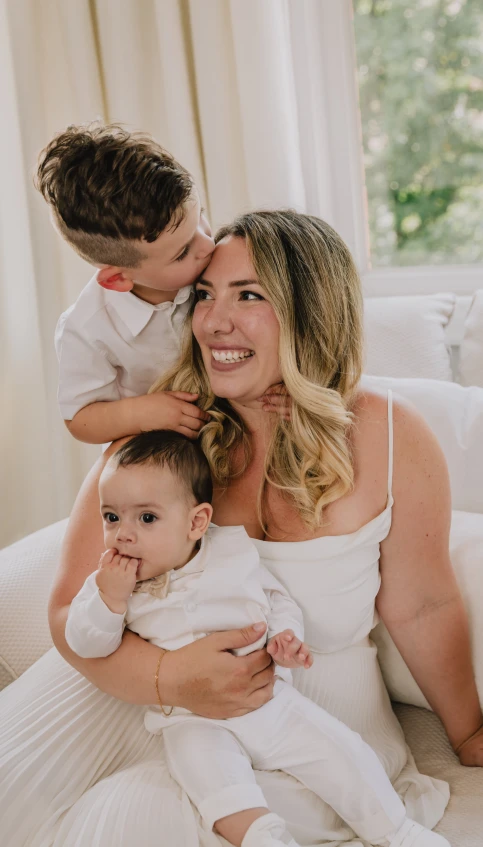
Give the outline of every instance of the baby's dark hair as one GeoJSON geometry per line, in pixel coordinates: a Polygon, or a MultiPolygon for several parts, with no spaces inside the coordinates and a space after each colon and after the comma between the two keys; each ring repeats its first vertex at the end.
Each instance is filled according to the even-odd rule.
{"type": "Polygon", "coordinates": [[[213,494],[213,487],[209,463],[198,442],[190,440],[186,437],[173,431],[167,430],[154,430],[141,433],[124,444],[112,457],[117,467],[128,467],[132,465],[152,465],[160,467],[166,467],[178,478],[194,497],[197,504],[206,502],[211,503],[213,494]]]}

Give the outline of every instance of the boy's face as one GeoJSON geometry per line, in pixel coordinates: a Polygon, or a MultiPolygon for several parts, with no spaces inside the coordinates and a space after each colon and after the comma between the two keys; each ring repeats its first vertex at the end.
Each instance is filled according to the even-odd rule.
{"type": "Polygon", "coordinates": [[[207,266],[215,246],[210,227],[204,215],[196,188],[185,206],[185,216],[176,229],[166,228],[153,243],[142,242],[141,247],[144,257],[136,268],[99,265],[98,281],[102,286],[112,290],[130,290],[147,300],[153,300],[149,296],[149,290],[166,294],[175,293],[184,286],[192,284],[207,266]]]}
{"type": "Polygon", "coordinates": [[[194,498],[168,468],[149,465],[134,465],[118,468],[111,459],[107,464],[100,478],[99,491],[106,549],[114,548],[123,555],[140,559],[137,580],[145,580],[182,566],[195,554],[195,542],[202,537],[210,522],[212,511],[210,504],[196,504],[194,498]]]}

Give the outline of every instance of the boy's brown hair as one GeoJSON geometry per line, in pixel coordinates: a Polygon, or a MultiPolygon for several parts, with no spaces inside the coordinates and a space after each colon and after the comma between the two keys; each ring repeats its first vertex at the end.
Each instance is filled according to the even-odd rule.
{"type": "Polygon", "coordinates": [[[52,209],[55,223],[63,236],[80,255],[91,263],[137,268],[144,257],[139,241],[154,242],[167,226],[177,227],[184,217],[184,206],[192,191],[193,181],[189,173],[149,135],[138,132],[129,132],[117,124],[95,124],[71,126],[53,138],[40,155],[34,183],[52,209]]]}

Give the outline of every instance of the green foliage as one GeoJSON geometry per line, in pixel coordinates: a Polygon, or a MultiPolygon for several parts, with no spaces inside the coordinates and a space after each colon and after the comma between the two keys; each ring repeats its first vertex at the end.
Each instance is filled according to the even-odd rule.
{"type": "Polygon", "coordinates": [[[483,2],[477,0],[354,0],[354,12],[365,165],[372,257],[375,265],[401,265],[476,262],[483,262],[483,2]]]}

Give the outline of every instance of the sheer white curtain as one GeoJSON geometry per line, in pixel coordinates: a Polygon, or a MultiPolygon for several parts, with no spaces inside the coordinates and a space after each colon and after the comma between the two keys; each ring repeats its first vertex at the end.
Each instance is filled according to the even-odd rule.
{"type": "Polygon", "coordinates": [[[50,226],[46,207],[31,185],[36,156],[52,135],[69,124],[100,118],[149,131],[195,175],[214,227],[249,208],[289,206],[331,219],[334,196],[327,151],[327,129],[324,123],[325,75],[317,41],[327,0],[68,0],[0,0],[0,108],[3,119],[0,137],[0,315],[2,370],[1,448],[1,545],[68,513],[83,477],[98,453],[97,449],[76,443],[66,432],[56,407],[57,370],[52,338],[58,314],[73,302],[90,275],[90,268],[62,243],[50,226]]]}

